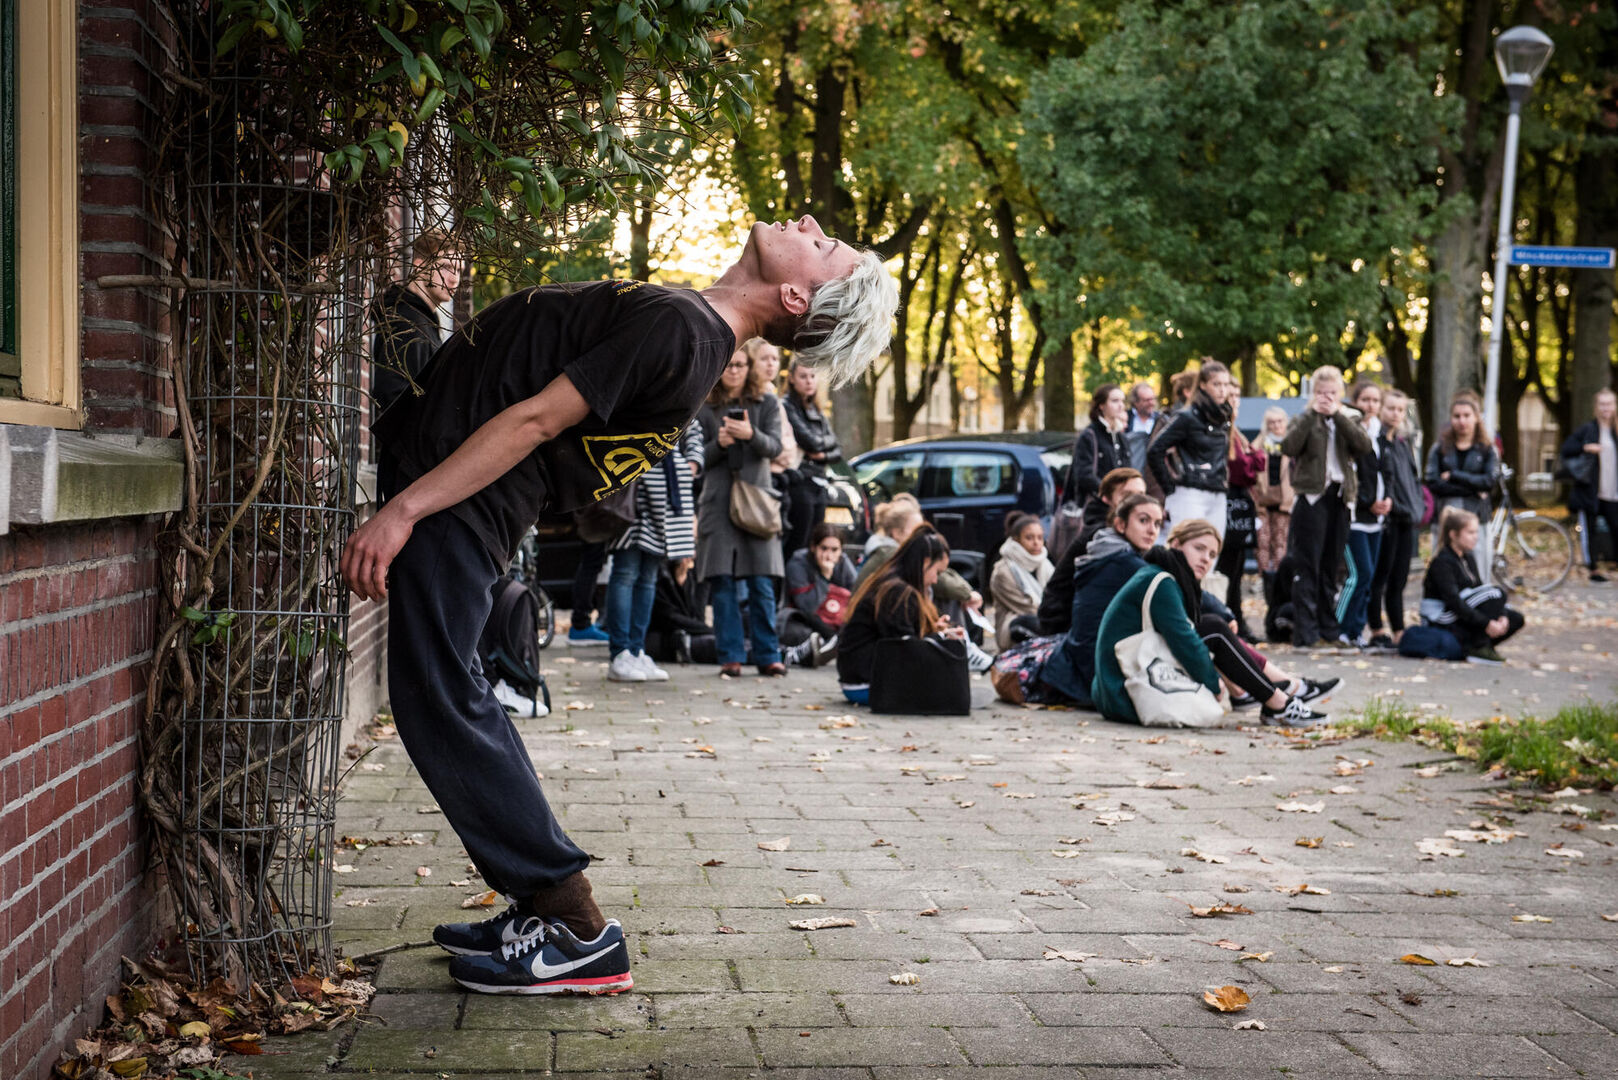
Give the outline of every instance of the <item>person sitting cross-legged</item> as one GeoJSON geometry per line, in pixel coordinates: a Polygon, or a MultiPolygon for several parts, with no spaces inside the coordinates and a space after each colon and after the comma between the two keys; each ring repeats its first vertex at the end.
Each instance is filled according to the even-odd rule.
{"type": "Polygon", "coordinates": [[[1480,530],[1477,516],[1468,511],[1453,507],[1446,510],[1438,526],[1439,547],[1424,575],[1421,614],[1424,624],[1446,630],[1454,636],[1469,662],[1492,665],[1505,663],[1496,648],[1521,630],[1526,622],[1522,613],[1507,606],[1505,596],[1499,586],[1483,582],[1477,568],[1475,552],[1480,530]]]}

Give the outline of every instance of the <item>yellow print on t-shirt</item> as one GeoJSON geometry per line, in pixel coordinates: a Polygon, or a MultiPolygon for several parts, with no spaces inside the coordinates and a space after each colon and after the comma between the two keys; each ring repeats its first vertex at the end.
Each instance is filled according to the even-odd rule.
{"type": "Polygon", "coordinates": [[[653,462],[659,460],[675,447],[681,429],[676,427],[665,433],[645,433],[622,435],[584,436],[580,440],[587,457],[603,484],[592,493],[592,499],[599,501],[607,495],[626,486],[650,468],[653,462]]]}

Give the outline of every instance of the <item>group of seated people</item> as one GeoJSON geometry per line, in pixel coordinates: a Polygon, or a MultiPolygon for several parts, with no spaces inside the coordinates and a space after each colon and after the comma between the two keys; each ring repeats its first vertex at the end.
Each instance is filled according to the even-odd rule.
{"type": "MultiPolygon", "coordinates": [[[[930,636],[964,642],[978,671],[992,662],[976,643],[993,638],[1001,654],[994,671],[996,688],[1008,700],[1074,705],[1124,722],[1138,722],[1115,647],[1143,630],[1142,604],[1153,581],[1167,574],[1151,597],[1150,617],[1184,674],[1228,702],[1231,711],[1255,710],[1264,725],[1308,726],[1328,719],[1314,704],[1336,687],[1338,679],[1317,681],[1294,674],[1241,638],[1231,610],[1204,586],[1218,559],[1223,541],[1211,523],[1197,518],[1176,522],[1161,544],[1165,514],[1136,469],[1121,467],[1103,477],[1094,514],[1087,514],[1082,532],[1054,563],[1047,557],[1040,520],[1014,513],[990,580],[995,619],[985,618],[983,598],[949,565],[949,546],[908,495],[878,507],[876,527],[857,566],[845,551],[841,529],[821,523],[787,563],[777,630],[792,662],[811,665],[835,659],[840,686],[850,702],[867,702],[877,641],[930,636]]],[[[1473,513],[1450,507],[1436,530],[1440,545],[1425,574],[1420,625],[1406,631],[1407,653],[1447,658],[1494,657],[1493,647],[1522,629],[1523,615],[1507,606],[1502,590],[1481,580],[1474,553],[1480,528],[1473,513]]],[[[658,660],[713,663],[715,646],[689,560],[671,562],[659,579],[647,650],[658,660]]]]}

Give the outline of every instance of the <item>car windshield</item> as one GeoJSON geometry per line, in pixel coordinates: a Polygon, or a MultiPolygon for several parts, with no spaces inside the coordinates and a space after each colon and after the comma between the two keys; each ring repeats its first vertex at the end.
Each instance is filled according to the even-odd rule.
{"type": "Polygon", "coordinates": [[[1012,495],[1016,492],[1018,473],[1015,461],[1008,455],[990,452],[964,451],[936,451],[929,455],[921,495],[925,498],[950,498],[1012,495]]]}
{"type": "Polygon", "coordinates": [[[856,477],[876,501],[887,501],[900,492],[914,492],[919,484],[924,455],[920,450],[860,460],[855,468],[856,477]]]}

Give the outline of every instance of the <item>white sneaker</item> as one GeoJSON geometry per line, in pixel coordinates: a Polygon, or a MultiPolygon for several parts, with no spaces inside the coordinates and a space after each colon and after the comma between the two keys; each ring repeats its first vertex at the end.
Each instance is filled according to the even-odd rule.
{"type": "Polygon", "coordinates": [[[647,681],[667,681],[670,677],[667,671],[658,667],[654,661],[642,650],[635,655],[635,661],[644,674],[647,681]]]}
{"type": "Polygon", "coordinates": [[[539,718],[549,715],[550,710],[540,698],[531,699],[524,696],[501,679],[492,686],[494,694],[507,711],[521,717],[539,718]]]}
{"type": "Polygon", "coordinates": [[[648,680],[648,675],[639,663],[635,654],[626,649],[614,656],[609,664],[607,676],[609,680],[623,682],[640,682],[648,680]]]}

